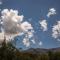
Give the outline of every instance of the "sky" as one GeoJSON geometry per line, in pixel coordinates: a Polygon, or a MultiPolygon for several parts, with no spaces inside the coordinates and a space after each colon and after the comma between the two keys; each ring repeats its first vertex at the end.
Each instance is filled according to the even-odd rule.
{"type": "MultiPolygon", "coordinates": [[[[17,10],[18,11],[18,15],[16,16],[19,16],[19,14],[22,18],[20,18],[20,21],[22,19],[24,20],[22,24],[20,25],[24,28],[21,28],[24,30],[24,33],[21,35],[19,35],[13,38],[16,39],[12,41],[15,41],[12,43],[16,42],[16,47],[19,48],[25,48],[23,49],[30,48],[53,48],[60,47],[60,5],[59,7],[60,3],[60,0],[0,0],[0,12],[3,12],[4,9],[6,9],[10,12],[12,8],[12,11],[17,10]],[[30,28],[29,29],[33,27],[34,32],[32,34],[34,35],[32,37],[29,35],[31,38],[28,38],[30,39],[26,41],[26,39],[25,41],[26,37],[25,35],[27,34],[23,34],[25,33],[25,30],[23,29],[26,29],[22,26],[28,25],[30,28]],[[23,16],[25,17],[23,18],[22,16],[23,16]],[[24,43],[26,42],[27,44],[24,43]]],[[[0,13],[0,17],[5,15],[4,14],[4,13],[0,13]]],[[[6,20],[4,19],[2,18],[2,20],[6,20]]],[[[5,28],[5,24],[3,24],[4,26],[5,28]]],[[[7,26],[8,27],[11,25],[7,26]]],[[[6,28],[5,31],[6,33],[6,28]]],[[[14,22],[13,24],[15,24],[14,22]]],[[[14,29],[13,31],[15,31],[14,29]]]]}

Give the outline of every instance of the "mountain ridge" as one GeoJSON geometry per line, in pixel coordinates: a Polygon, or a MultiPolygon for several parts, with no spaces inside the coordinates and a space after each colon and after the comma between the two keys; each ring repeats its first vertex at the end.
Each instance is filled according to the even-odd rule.
{"type": "Polygon", "coordinates": [[[58,48],[51,48],[47,49],[43,48],[30,48],[26,50],[22,51],[25,53],[30,53],[34,54],[45,53],[50,52],[48,51],[55,52],[60,52],[60,47],[56,47],[58,48]]]}

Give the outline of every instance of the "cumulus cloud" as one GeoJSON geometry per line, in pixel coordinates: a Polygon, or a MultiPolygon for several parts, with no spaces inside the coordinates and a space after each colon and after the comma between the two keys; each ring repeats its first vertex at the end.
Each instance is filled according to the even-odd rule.
{"type": "Polygon", "coordinates": [[[32,25],[28,22],[26,21],[22,23],[21,26],[22,31],[25,33],[25,38],[23,40],[23,44],[27,47],[31,46],[30,45],[30,38],[34,37],[33,36],[34,31],[32,25]]]}
{"type": "Polygon", "coordinates": [[[23,41],[22,41],[25,46],[28,47],[30,46],[30,42],[28,38],[24,38],[23,41]]]}
{"type": "Polygon", "coordinates": [[[14,36],[20,34],[21,30],[19,22],[20,24],[23,20],[24,15],[23,17],[23,15],[18,15],[18,11],[17,10],[9,9],[11,10],[5,9],[1,11],[1,16],[2,14],[1,18],[2,22],[1,21],[2,25],[3,28],[1,28],[5,31],[4,32],[5,35],[11,37],[9,36],[14,36]]]}
{"type": "Polygon", "coordinates": [[[1,18],[2,22],[1,20],[0,22],[2,25],[2,31],[3,29],[2,33],[3,31],[5,36],[6,36],[6,40],[8,41],[18,35],[23,35],[24,33],[25,36],[23,40],[23,44],[27,46],[26,47],[30,46],[30,42],[29,39],[33,37],[33,35],[34,31],[32,26],[29,22],[25,21],[23,21],[24,16],[23,15],[19,15],[18,12],[18,10],[9,9],[11,10],[7,9],[5,9],[1,11],[1,18]]]}
{"type": "Polygon", "coordinates": [[[46,20],[43,20],[39,22],[41,26],[41,28],[43,31],[47,31],[47,24],[46,20]]]}
{"type": "Polygon", "coordinates": [[[55,37],[53,38],[60,40],[58,39],[60,36],[60,21],[57,21],[57,24],[54,25],[52,29],[52,37],[55,37]]]}
{"type": "Polygon", "coordinates": [[[26,21],[22,23],[21,26],[22,30],[26,32],[27,31],[34,29],[33,28],[30,23],[29,23],[26,21]]]}
{"type": "Polygon", "coordinates": [[[31,46],[30,45],[30,38],[34,39],[33,38],[34,34],[33,36],[33,30],[31,31],[25,32],[25,36],[22,42],[23,42],[23,44],[27,47],[31,46]]]}
{"type": "Polygon", "coordinates": [[[54,8],[50,8],[52,9],[49,9],[49,11],[47,15],[47,17],[51,17],[49,16],[54,15],[56,14],[56,10],[54,8]]]}
{"type": "Polygon", "coordinates": [[[15,34],[19,33],[21,29],[20,28],[20,24],[18,24],[18,22],[23,20],[23,15],[19,16],[18,13],[18,11],[16,10],[11,10],[13,9],[7,10],[9,9],[5,9],[1,12],[2,16],[1,15],[3,22],[4,32],[8,34],[15,34]]]}
{"type": "Polygon", "coordinates": [[[26,21],[22,23],[21,26],[22,31],[25,33],[25,38],[23,40],[23,44],[27,47],[31,46],[30,45],[30,40],[29,39],[33,37],[34,30],[33,29],[32,25],[26,21]]]}

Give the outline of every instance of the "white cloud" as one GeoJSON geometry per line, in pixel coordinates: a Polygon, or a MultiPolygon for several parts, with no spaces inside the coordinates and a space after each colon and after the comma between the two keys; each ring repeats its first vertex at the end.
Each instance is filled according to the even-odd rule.
{"type": "Polygon", "coordinates": [[[36,43],[34,39],[31,40],[31,41],[34,45],[36,43]]]}
{"type": "Polygon", "coordinates": [[[40,40],[39,45],[41,46],[43,44],[40,40]]]}
{"type": "Polygon", "coordinates": [[[22,23],[21,26],[22,30],[25,31],[32,30],[33,28],[30,23],[29,23],[26,21],[22,23]]]}
{"type": "Polygon", "coordinates": [[[47,31],[47,24],[46,20],[43,20],[39,22],[41,26],[41,28],[43,31],[47,31]]]}
{"type": "Polygon", "coordinates": [[[22,41],[25,46],[28,47],[30,46],[30,43],[28,38],[24,38],[23,41],[22,41]]]}
{"type": "Polygon", "coordinates": [[[28,38],[32,38],[33,36],[33,32],[27,32],[28,36],[28,38]]]}
{"type": "Polygon", "coordinates": [[[54,15],[56,14],[56,10],[54,8],[50,8],[52,9],[49,9],[49,11],[47,15],[47,17],[51,17],[49,16],[54,15]]]}
{"type": "Polygon", "coordinates": [[[24,15],[23,17],[23,15],[18,15],[18,11],[17,10],[9,9],[11,10],[5,9],[1,11],[2,17],[1,15],[2,23],[3,28],[2,28],[4,31],[5,36],[9,38],[6,39],[8,39],[12,37],[17,36],[19,33],[20,35],[21,29],[19,22],[20,24],[23,20],[24,15]]]}
{"type": "Polygon", "coordinates": [[[8,34],[15,34],[19,33],[21,29],[20,28],[20,24],[18,24],[18,22],[23,20],[23,16],[22,15],[20,16],[18,15],[18,11],[16,10],[11,10],[13,9],[7,10],[9,9],[5,9],[1,12],[2,16],[1,15],[3,22],[4,32],[8,34]]]}
{"type": "MultiPolygon", "coordinates": [[[[29,22],[25,21],[23,21],[24,16],[22,15],[18,15],[18,10],[9,9],[11,10],[7,9],[5,9],[1,11],[1,16],[2,14],[1,18],[2,22],[2,29],[6,37],[6,39],[7,41],[12,38],[13,38],[18,35],[22,35],[25,34],[26,35],[27,33],[28,37],[27,35],[28,39],[26,41],[25,39],[23,40],[24,44],[28,44],[25,46],[29,46],[30,44],[28,40],[29,39],[32,37],[33,37],[33,33],[34,31],[32,26],[29,22]]],[[[0,21],[0,23],[1,23],[1,22],[0,21]]]]}
{"type": "Polygon", "coordinates": [[[30,38],[34,37],[33,36],[34,31],[32,25],[26,21],[22,23],[21,26],[22,31],[25,32],[25,38],[23,40],[23,44],[27,47],[31,46],[30,45],[30,38]]]}
{"type": "MultiPolygon", "coordinates": [[[[30,46],[30,38],[33,38],[34,34],[33,36],[33,31],[27,31],[26,33],[25,31],[25,36],[23,40],[24,41],[22,41],[25,46],[28,47],[30,46]]],[[[31,40],[32,42],[32,39],[31,40]]],[[[34,42],[33,41],[33,43],[34,43],[34,42]]]]}
{"type": "Polygon", "coordinates": [[[56,38],[57,40],[60,36],[60,21],[57,21],[57,24],[53,26],[52,31],[52,37],[56,38]]]}

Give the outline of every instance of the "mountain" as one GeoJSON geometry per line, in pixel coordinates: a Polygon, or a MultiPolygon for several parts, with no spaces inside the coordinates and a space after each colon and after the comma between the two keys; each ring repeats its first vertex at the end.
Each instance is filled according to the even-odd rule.
{"type": "Polygon", "coordinates": [[[58,52],[60,52],[60,47],[56,47],[58,48],[53,48],[49,49],[49,51],[58,52]]]}
{"type": "Polygon", "coordinates": [[[40,48],[32,48],[22,51],[25,53],[39,54],[46,53],[50,51],[53,52],[60,52],[60,47],[56,48],[52,48],[50,49],[40,48]]]}

